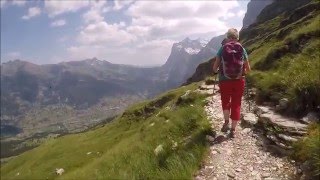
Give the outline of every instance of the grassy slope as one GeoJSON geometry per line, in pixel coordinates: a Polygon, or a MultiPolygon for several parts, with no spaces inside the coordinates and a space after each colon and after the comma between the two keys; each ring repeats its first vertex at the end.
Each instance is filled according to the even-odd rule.
{"type": "Polygon", "coordinates": [[[186,98],[181,101],[177,99],[188,90],[193,90],[197,87],[197,83],[188,86],[173,90],[149,102],[145,102],[131,107],[121,116],[111,123],[88,132],[73,135],[69,135],[48,141],[42,145],[15,158],[1,167],[1,179],[104,179],[116,178],[125,179],[152,179],[156,178],[171,179],[191,179],[193,174],[197,170],[204,155],[207,150],[205,138],[205,134],[210,131],[210,127],[203,110],[204,101],[204,96],[194,93],[189,94],[186,98]],[[162,143],[164,150],[157,157],[154,153],[154,149],[162,143]],[[61,177],[54,174],[55,168],[64,168],[65,172],[61,177]],[[175,141],[178,146],[174,148],[175,141]],[[16,176],[18,172],[20,176],[16,176]]]}
{"type": "MultiPolygon", "coordinates": [[[[282,14],[270,20],[255,25],[241,34],[243,44],[248,51],[253,71],[248,78],[254,85],[258,89],[257,100],[261,102],[268,101],[278,103],[279,99],[284,98],[289,98],[290,104],[287,113],[299,115],[303,115],[309,111],[315,111],[320,104],[320,54],[319,50],[320,44],[320,2],[316,0],[294,11],[290,14],[282,14]]],[[[302,162],[309,161],[312,168],[311,176],[319,177],[320,173],[320,156],[319,152],[320,136],[320,123],[311,125],[307,135],[295,144],[293,157],[298,161],[302,162]]]]}
{"type": "Polygon", "coordinates": [[[290,14],[282,14],[272,19],[262,23],[257,24],[241,34],[244,47],[248,50],[251,64],[254,70],[249,77],[258,89],[258,101],[269,101],[277,103],[280,98],[288,98],[290,102],[289,112],[306,112],[311,110],[315,110],[320,103],[320,79],[319,75],[320,63],[320,54],[319,50],[320,44],[320,11],[313,7],[319,7],[319,2],[314,1],[290,14]]]}

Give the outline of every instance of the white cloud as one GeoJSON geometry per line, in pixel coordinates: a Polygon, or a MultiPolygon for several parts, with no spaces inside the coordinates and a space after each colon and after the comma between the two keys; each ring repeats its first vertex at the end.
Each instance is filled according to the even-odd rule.
{"type": "Polygon", "coordinates": [[[91,2],[91,6],[89,10],[84,14],[83,13],[83,18],[85,22],[86,23],[95,22],[99,22],[104,20],[103,13],[108,12],[107,6],[106,8],[107,2],[105,1],[100,1],[96,2],[91,2]]]}
{"type": "Polygon", "coordinates": [[[137,1],[129,7],[126,13],[127,15],[132,16],[132,23],[128,30],[138,36],[142,36],[153,39],[157,37],[168,38],[182,38],[189,35],[209,32],[213,32],[212,36],[221,34],[228,29],[225,22],[220,20],[219,18],[224,17],[226,13],[231,17],[236,15],[228,12],[229,10],[239,6],[238,1],[167,1],[164,3],[160,1],[137,1]]]}
{"type": "Polygon", "coordinates": [[[242,10],[240,10],[237,14],[238,17],[243,17],[245,15],[246,11],[242,10]]]}
{"type": "Polygon", "coordinates": [[[53,21],[51,24],[52,27],[56,27],[63,26],[66,24],[66,20],[62,19],[58,19],[60,20],[53,21]]]}
{"type": "Polygon", "coordinates": [[[73,60],[78,60],[95,57],[99,59],[107,60],[118,64],[149,65],[156,65],[163,64],[168,57],[170,53],[171,47],[174,41],[166,39],[158,39],[158,40],[139,42],[133,46],[137,48],[127,47],[107,47],[100,45],[87,45],[73,46],[67,49],[69,54],[68,59],[73,60]]]}
{"type": "Polygon", "coordinates": [[[33,17],[35,17],[41,14],[41,9],[38,7],[32,7],[28,9],[28,14],[23,16],[22,15],[22,19],[27,20],[33,17]]]}
{"type": "Polygon", "coordinates": [[[133,0],[115,0],[114,3],[113,10],[117,10],[115,11],[119,10],[123,9],[123,8],[128,6],[134,2],[133,0]]]}
{"type": "Polygon", "coordinates": [[[12,5],[20,6],[24,6],[27,2],[26,0],[15,0],[11,1],[12,3],[12,5]]]}
{"type": "Polygon", "coordinates": [[[66,1],[50,0],[46,0],[45,3],[45,8],[50,18],[51,17],[55,17],[55,16],[69,12],[75,12],[81,9],[89,6],[89,1],[66,1]]]}
{"type": "Polygon", "coordinates": [[[1,8],[2,8],[8,5],[11,5],[20,7],[24,6],[27,2],[26,0],[1,0],[0,3],[1,8]]]}
{"type": "Polygon", "coordinates": [[[10,52],[6,54],[6,56],[8,60],[17,59],[21,57],[21,53],[16,51],[12,52],[10,52]]]}
{"type": "Polygon", "coordinates": [[[2,8],[6,6],[6,1],[0,1],[0,8],[2,8]]]}
{"type": "Polygon", "coordinates": [[[93,23],[86,26],[80,33],[77,39],[82,44],[106,44],[114,46],[117,46],[125,44],[135,40],[135,37],[124,30],[120,28],[124,27],[123,26],[123,23],[117,24],[109,24],[104,21],[100,21],[102,22],[93,23]]]}
{"type": "MultiPolygon", "coordinates": [[[[186,37],[206,37],[211,38],[217,35],[223,34],[228,30],[227,20],[238,18],[237,12],[232,12],[233,9],[239,7],[239,2],[235,1],[167,1],[164,3],[160,1],[137,1],[133,2],[125,1],[115,1],[112,9],[115,11],[124,9],[128,7],[124,12],[131,20],[127,23],[121,22],[112,24],[107,22],[103,15],[105,7],[108,12],[110,7],[105,5],[98,8],[91,5],[90,9],[83,15],[84,25],[80,30],[80,32],[76,38],[77,43],[67,49],[70,57],[69,59],[76,60],[95,57],[113,62],[113,63],[145,65],[163,64],[168,57],[173,43],[186,37]],[[128,3],[120,5],[119,2],[128,3]]],[[[114,14],[120,12],[110,12],[114,14]]]]}

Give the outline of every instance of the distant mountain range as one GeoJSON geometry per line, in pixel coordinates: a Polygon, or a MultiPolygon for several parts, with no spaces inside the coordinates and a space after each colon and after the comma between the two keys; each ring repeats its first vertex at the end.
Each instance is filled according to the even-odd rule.
{"type": "MultiPolygon", "coordinates": [[[[103,113],[104,118],[113,116],[125,109],[127,105],[140,100],[153,97],[158,94],[165,91],[179,86],[186,81],[186,79],[192,75],[199,64],[206,61],[214,56],[224,36],[220,36],[213,38],[210,42],[200,39],[192,40],[187,38],[180,42],[173,44],[172,51],[164,65],[157,67],[141,67],[126,65],[113,64],[107,61],[95,58],[78,61],[64,62],[57,64],[38,65],[28,62],[20,60],[9,61],[1,64],[1,126],[8,125],[22,129],[39,129],[39,124],[49,124],[53,126],[55,121],[57,127],[61,128],[61,120],[67,128],[69,119],[55,118],[48,115],[41,118],[37,116],[42,113],[44,108],[57,109],[56,106],[62,106],[72,108],[76,115],[77,113],[97,106],[108,105],[108,109],[115,109],[109,114],[103,113]],[[38,118],[38,123],[34,127],[30,127],[30,121],[34,121],[38,118]],[[115,100],[121,97],[126,97],[120,107],[119,102],[115,100]],[[32,115],[30,115],[30,111],[37,112],[32,115]]],[[[89,121],[88,119],[82,118],[82,123],[89,121]]],[[[94,114],[97,110],[95,108],[94,112],[86,114],[94,114]]],[[[62,108],[58,108],[60,112],[62,108]]]]}

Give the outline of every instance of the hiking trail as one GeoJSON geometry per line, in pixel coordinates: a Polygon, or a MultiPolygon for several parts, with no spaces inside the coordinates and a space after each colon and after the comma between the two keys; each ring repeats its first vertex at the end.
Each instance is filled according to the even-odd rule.
{"type": "MultiPolygon", "coordinates": [[[[207,86],[206,92],[214,95],[207,97],[207,105],[204,107],[213,129],[216,133],[215,138],[211,137],[210,151],[204,161],[200,169],[193,179],[198,180],[207,180],[242,179],[266,179],[270,180],[273,179],[277,180],[282,179],[289,179],[296,174],[295,170],[294,161],[290,160],[286,157],[282,158],[273,155],[264,148],[260,137],[261,135],[252,128],[244,127],[239,123],[236,130],[236,137],[233,139],[228,138],[228,133],[222,133],[220,130],[224,122],[221,105],[220,93],[212,93],[213,84],[212,86],[207,86]]],[[[241,113],[245,113],[248,112],[248,103],[243,99],[241,113]]],[[[216,89],[218,88],[216,84],[216,89]]]]}

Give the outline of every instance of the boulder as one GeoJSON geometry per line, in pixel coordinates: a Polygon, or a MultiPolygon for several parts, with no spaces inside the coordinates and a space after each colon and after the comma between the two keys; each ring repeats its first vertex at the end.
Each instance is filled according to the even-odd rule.
{"type": "Polygon", "coordinates": [[[282,109],[286,109],[288,106],[289,100],[287,98],[283,98],[279,100],[279,108],[282,109]]]}
{"type": "Polygon", "coordinates": [[[64,173],[64,169],[62,168],[56,168],[56,174],[58,175],[62,175],[64,173]]]}
{"type": "Polygon", "coordinates": [[[300,120],[302,123],[309,124],[314,122],[318,122],[320,121],[319,114],[315,112],[309,112],[307,115],[300,120]]]}
{"type": "Polygon", "coordinates": [[[259,117],[261,115],[270,111],[270,108],[263,106],[256,106],[254,109],[254,113],[259,117]]]}
{"type": "Polygon", "coordinates": [[[302,135],[306,134],[307,125],[303,124],[299,122],[295,119],[294,118],[290,118],[284,117],[271,111],[269,111],[269,112],[261,114],[258,120],[260,123],[265,124],[272,125],[270,126],[281,128],[282,130],[291,134],[295,134],[302,135]]]}
{"type": "Polygon", "coordinates": [[[278,134],[278,137],[284,141],[288,143],[292,143],[297,141],[298,139],[294,137],[289,136],[284,134],[278,134]]]}
{"type": "Polygon", "coordinates": [[[154,151],[154,154],[157,156],[164,151],[163,145],[161,144],[157,146],[154,151]]]}
{"type": "Polygon", "coordinates": [[[255,114],[251,113],[245,113],[244,115],[243,113],[242,122],[250,126],[253,126],[257,124],[258,120],[258,119],[255,114]]]}

